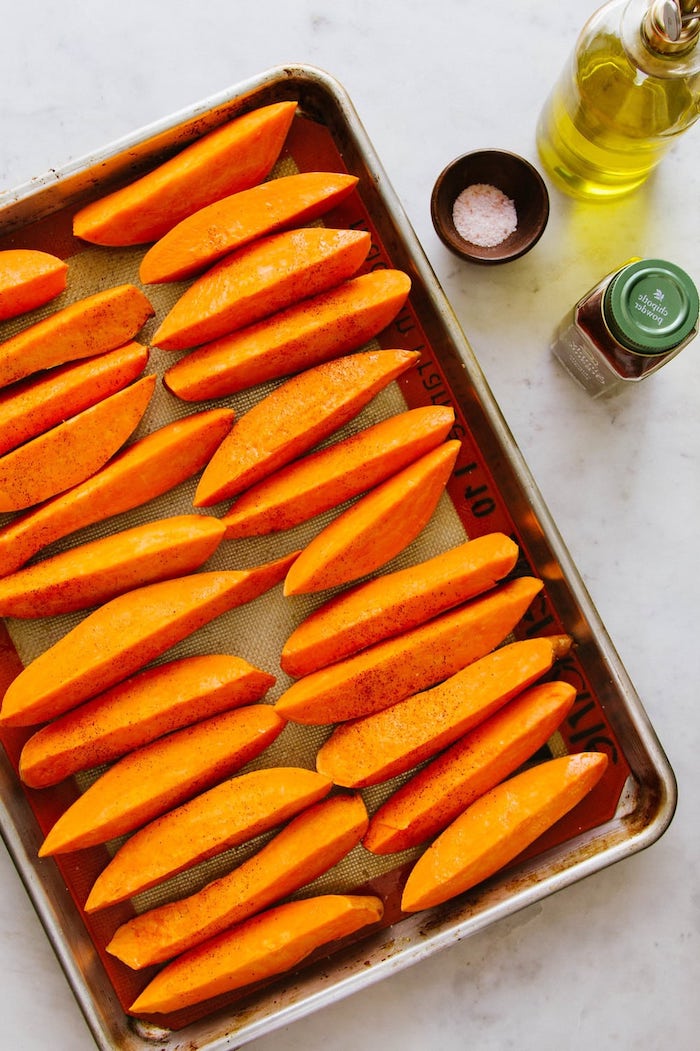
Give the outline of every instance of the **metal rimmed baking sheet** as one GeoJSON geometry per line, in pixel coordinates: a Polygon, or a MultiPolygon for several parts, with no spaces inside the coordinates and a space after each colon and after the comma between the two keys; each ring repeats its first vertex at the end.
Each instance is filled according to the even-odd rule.
{"type": "MultiPolygon", "coordinates": [[[[214,1011],[186,1021],[183,1028],[165,1029],[129,1019],[123,1008],[133,984],[103,951],[116,915],[87,924],[79,905],[105,856],[99,851],[60,863],[37,859],[37,850],[53,810],[40,793],[25,792],[16,775],[17,744],[11,733],[0,756],[2,834],[100,1048],[129,1051],[233,1048],[381,978],[655,842],[670,824],[675,804],[674,777],[641,702],[597,614],[463,334],[343,87],[322,71],[301,65],[274,69],[117,142],[61,170],[0,196],[0,248],[35,246],[69,258],[73,298],[121,280],[136,280],[143,249],[108,250],[78,243],[72,237],[70,221],[76,206],[151,167],[212,127],[247,109],[282,99],[296,99],[299,112],[277,172],[333,165],[359,176],[358,194],[331,219],[371,230],[373,245],[367,267],[392,265],[409,273],[413,285],[408,305],[378,342],[421,351],[420,364],[365,411],[358,426],[408,405],[436,403],[453,405],[462,448],[449,493],[427,531],[402,557],[413,562],[464,537],[500,529],[514,536],[521,548],[520,570],[543,578],[546,591],[519,630],[532,634],[564,630],[573,636],[576,648],[558,672],[578,686],[577,703],[555,746],[565,751],[598,748],[612,759],[604,785],[518,863],[470,893],[426,913],[402,918],[397,901],[407,862],[375,862],[361,850],[319,885],[329,889],[371,888],[387,902],[387,925],[356,943],[343,946],[256,992],[224,1001],[214,1011]]],[[[303,602],[286,604],[278,593],[198,635],[193,645],[214,650],[224,644],[265,667],[275,664],[280,642],[307,608],[303,602]]],[[[1,668],[5,683],[31,657],[67,629],[66,617],[40,627],[7,623],[1,668]]],[[[292,548],[306,533],[297,536],[242,543],[219,556],[239,568],[292,548]]],[[[319,736],[309,732],[272,753],[283,760],[311,764],[319,736]]],[[[172,415],[189,411],[161,389],[142,427],[151,429],[172,415]]],[[[139,512],[148,518],[192,507],[188,485],[139,512]]],[[[160,318],[178,292],[174,288],[147,288],[160,318]]],[[[81,539],[138,521],[130,515],[81,533],[81,539]]],[[[261,392],[244,393],[231,401],[241,413],[261,392]]],[[[165,368],[165,357],[154,352],[151,367],[165,368]]],[[[8,322],[0,328],[0,339],[15,330],[8,322]]]]}

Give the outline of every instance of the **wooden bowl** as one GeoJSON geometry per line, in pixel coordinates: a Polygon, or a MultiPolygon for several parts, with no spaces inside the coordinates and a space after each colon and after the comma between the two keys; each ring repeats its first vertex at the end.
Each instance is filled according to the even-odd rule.
{"type": "Polygon", "coordinates": [[[472,152],[461,156],[448,164],[437,178],[431,197],[431,216],[436,232],[445,245],[460,258],[474,263],[488,265],[504,263],[521,257],[535,245],[545,230],[549,214],[549,196],[544,182],[538,171],[525,159],[508,151],[492,149],[472,152]],[[453,213],[455,201],[462,191],[475,184],[484,184],[497,189],[513,203],[517,219],[516,228],[497,244],[484,246],[469,242],[456,228],[453,213]]]}

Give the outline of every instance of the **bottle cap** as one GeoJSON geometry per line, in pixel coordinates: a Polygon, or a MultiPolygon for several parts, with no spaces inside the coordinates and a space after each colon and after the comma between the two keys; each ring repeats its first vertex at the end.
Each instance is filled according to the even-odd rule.
{"type": "Polygon", "coordinates": [[[647,47],[653,52],[663,55],[682,55],[693,49],[700,38],[700,5],[694,0],[650,0],[641,23],[642,37],[647,47]]]}
{"type": "Polygon", "coordinates": [[[621,345],[640,354],[653,355],[664,353],[677,347],[692,334],[697,324],[700,305],[698,292],[692,279],[682,269],[671,263],[660,259],[645,259],[630,264],[622,269],[610,282],[604,298],[604,314],[611,332],[621,345]]]}

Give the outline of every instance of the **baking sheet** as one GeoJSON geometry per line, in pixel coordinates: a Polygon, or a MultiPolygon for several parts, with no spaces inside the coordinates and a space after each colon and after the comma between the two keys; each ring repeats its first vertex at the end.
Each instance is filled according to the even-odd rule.
{"type": "MultiPolygon", "coordinates": [[[[222,1049],[235,1047],[423,957],[570,883],[656,841],[670,822],[675,804],[674,777],[636,693],[597,615],[461,331],[344,90],[321,70],[300,66],[275,69],[140,132],[60,171],[0,197],[0,247],[38,247],[70,259],[69,291],[30,320],[105,286],[137,280],[143,248],[106,250],[74,241],[70,223],[75,207],[141,172],[224,120],[253,107],[288,98],[298,100],[299,111],[273,176],[300,170],[346,170],[360,177],[358,192],[322,219],[327,226],[357,226],[371,231],[372,247],[365,269],[394,265],[412,278],[410,301],[376,343],[421,351],[419,364],[371,403],[342,433],[349,433],[405,407],[432,403],[453,405],[462,447],[448,491],[425,532],[386,569],[419,561],[466,538],[500,529],[517,539],[522,554],[517,571],[542,577],[546,587],[517,631],[520,636],[569,632],[576,642],[572,654],[557,666],[557,676],[575,683],[578,693],[573,712],[548,747],[551,752],[603,749],[611,759],[602,784],[509,869],[472,892],[429,912],[402,918],[397,902],[412,855],[376,859],[361,847],[313,886],[321,890],[371,890],[386,899],[386,925],[369,937],[341,947],[260,990],[223,998],[209,1013],[194,1011],[155,1027],[126,1017],[124,1009],[153,971],[134,974],[107,955],[103,948],[121,921],[172,894],[183,894],[241,860],[259,841],[218,858],[164,887],[87,920],[80,907],[108,854],[108,847],[40,861],[35,856],[43,835],[86,779],[41,792],[24,791],[15,773],[24,732],[5,733],[1,758],[3,835],[100,1048],[126,1049],[222,1049]]],[[[281,644],[298,621],[322,599],[309,596],[286,600],[276,591],[217,620],[162,658],[194,652],[235,652],[278,676],[271,701],[289,684],[277,663],[281,644]]],[[[0,673],[6,684],[22,665],[67,631],[80,615],[33,622],[7,622],[1,645],[0,673]]],[[[277,537],[225,542],[205,568],[243,568],[298,548],[324,523],[324,517],[277,537]]],[[[77,533],[40,555],[143,521],[190,510],[194,480],[144,507],[77,533]]],[[[195,408],[227,403],[240,414],[270,389],[265,385],[224,400],[192,406],[181,403],[160,386],[135,437],[195,408]]],[[[286,763],[313,766],[315,752],[327,729],[290,726],[254,766],[286,763]]],[[[185,284],[144,287],[158,314],[138,337],[146,341],[185,284]]],[[[162,371],[175,357],[153,349],[147,371],[162,371]]],[[[389,791],[382,787],[364,793],[370,811],[389,791]]],[[[0,340],[29,322],[26,318],[0,325],[0,340]]]]}

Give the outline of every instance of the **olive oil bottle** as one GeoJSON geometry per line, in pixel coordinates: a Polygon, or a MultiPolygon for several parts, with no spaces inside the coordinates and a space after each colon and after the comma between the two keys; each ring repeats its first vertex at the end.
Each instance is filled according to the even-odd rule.
{"type": "Polygon", "coordinates": [[[538,147],[542,163],[557,186],[577,198],[603,200],[617,198],[640,187],[681,133],[690,127],[700,115],[700,2],[681,0],[611,0],[593,15],[581,32],[576,47],[544,107],[538,125],[538,147]]]}

